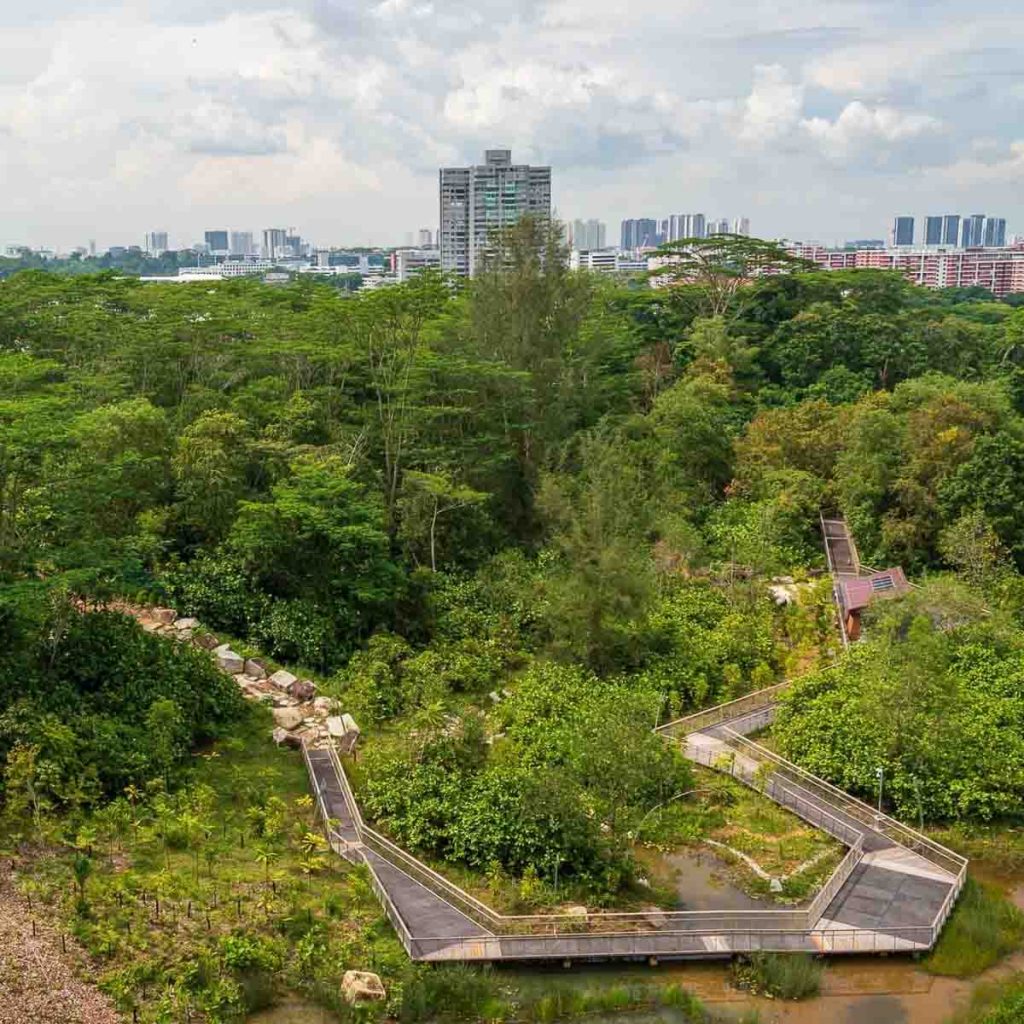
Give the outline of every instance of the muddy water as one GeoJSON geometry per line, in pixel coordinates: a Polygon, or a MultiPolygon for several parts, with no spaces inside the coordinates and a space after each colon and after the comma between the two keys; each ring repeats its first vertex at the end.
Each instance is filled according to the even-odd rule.
{"type": "Polygon", "coordinates": [[[730,883],[727,877],[728,865],[713,854],[700,850],[692,851],[684,849],[661,857],[662,869],[672,874],[681,909],[697,911],[714,910],[759,910],[770,909],[770,904],[752,898],[730,883]]]}
{"type": "MultiPolygon", "coordinates": [[[[993,980],[1016,971],[1024,971],[1024,952],[1013,955],[980,978],[963,980],[933,977],[921,970],[911,958],[837,957],[828,962],[819,998],[800,1003],[785,1003],[754,997],[730,987],[728,967],[722,963],[663,964],[659,967],[613,965],[576,966],[572,970],[504,968],[510,984],[520,983],[526,986],[565,983],[594,988],[632,982],[678,984],[699,997],[708,1007],[724,1016],[739,1018],[744,1012],[757,1009],[761,1024],[942,1024],[959,1008],[969,1001],[970,993],[979,980],[993,980]]],[[[337,1019],[321,1009],[295,1001],[248,1018],[248,1024],[329,1024],[337,1019]]],[[[679,1017],[668,1011],[660,1014],[639,1014],[587,1018],[588,1024],[675,1024],[679,1017]]],[[[990,876],[990,880],[1002,884],[1015,903],[1024,909],[1024,885],[1020,879],[990,876]]],[[[718,882],[709,881],[709,885],[717,889],[718,882]]]]}

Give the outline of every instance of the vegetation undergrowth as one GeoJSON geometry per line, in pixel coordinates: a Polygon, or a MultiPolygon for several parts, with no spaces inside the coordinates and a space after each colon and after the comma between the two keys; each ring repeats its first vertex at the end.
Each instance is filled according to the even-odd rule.
{"type": "Polygon", "coordinates": [[[737,986],[754,994],[787,1000],[807,999],[818,994],[825,966],[822,960],[809,954],[798,953],[788,954],[766,953],[755,953],[737,960],[733,964],[733,978],[737,986]]]}
{"type": "Polygon", "coordinates": [[[957,904],[934,949],[924,960],[922,965],[929,973],[958,977],[970,977],[980,973],[1024,945],[1024,913],[1016,907],[994,886],[968,877],[957,904]]]}
{"type": "Polygon", "coordinates": [[[978,984],[972,993],[969,1005],[949,1018],[948,1024],[1017,1024],[1024,1019],[1024,973],[1018,973],[998,981],[978,984]]]}

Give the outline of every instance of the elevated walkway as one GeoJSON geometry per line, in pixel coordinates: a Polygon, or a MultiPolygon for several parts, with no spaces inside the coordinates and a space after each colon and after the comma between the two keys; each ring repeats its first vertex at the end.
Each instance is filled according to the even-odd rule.
{"type": "Polygon", "coordinates": [[[846,845],[847,854],[808,908],[753,911],[674,911],[512,916],[500,915],[364,824],[339,758],[333,750],[305,750],[304,755],[332,849],[350,861],[367,866],[376,895],[411,958],[432,961],[567,960],[712,958],[756,951],[803,951],[823,954],[924,951],[934,944],[962,887],[966,872],[966,860],[751,741],[747,735],[768,725],[787,682],[663,726],[657,731],[669,741],[679,742],[690,761],[728,773],[846,845]]]}
{"type": "MultiPolygon", "coordinates": [[[[832,954],[925,951],[934,945],[964,884],[967,860],[762,747],[748,737],[773,722],[780,698],[792,683],[787,681],[661,726],[656,730],[666,741],[679,743],[688,760],[729,774],[841,842],[848,851],[808,908],[743,911],[677,911],[509,916],[499,914],[365,824],[336,751],[304,749],[303,753],[331,849],[351,862],[365,865],[379,901],[411,959],[430,961],[581,960],[626,959],[705,959],[757,951],[832,954]]],[[[845,642],[847,638],[839,586],[862,573],[859,557],[844,520],[823,518],[821,524],[845,642]]]]}

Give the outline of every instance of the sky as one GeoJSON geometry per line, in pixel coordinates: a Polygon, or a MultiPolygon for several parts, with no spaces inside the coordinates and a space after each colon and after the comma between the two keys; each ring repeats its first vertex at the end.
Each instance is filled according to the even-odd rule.
{"type": "Polygon", "coordinates": [[[292,226],[316,244],[401,244],[409,232],[437,225],[437,167],[481,161],[484,148],[512,148],[514,160],[552,165],[555,211],[564,219],[599,217],[616,239],[621,218],[701,212],[714,217],[748,215],[755,235],[825,241],[886,236],[893,215],[956,212],[1006,216],[1010,233],[1024,233],[1024,2],[1018,0],[497,0],[34,0],[0,3],[0,242],[64,248],[79,244],[141,244],[145,231],[167,230],[174,248],[199,240],[206,229],[254,230],[292,226]]]}

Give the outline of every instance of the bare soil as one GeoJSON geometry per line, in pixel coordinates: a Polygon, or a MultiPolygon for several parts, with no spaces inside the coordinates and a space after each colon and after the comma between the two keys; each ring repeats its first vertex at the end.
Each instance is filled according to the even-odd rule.
{"type": "Polygon", "coordinates": [[[65,938],[66,952],[62,951],[61,932],[50,925],[51,913],[37,907],[30,909],[28,902],[16,892],[8,863],[0,865],[0,1024],[119,1024],[120,1019],[109,999],[87,980],[88,958],[69,936],[65,938]]]}

